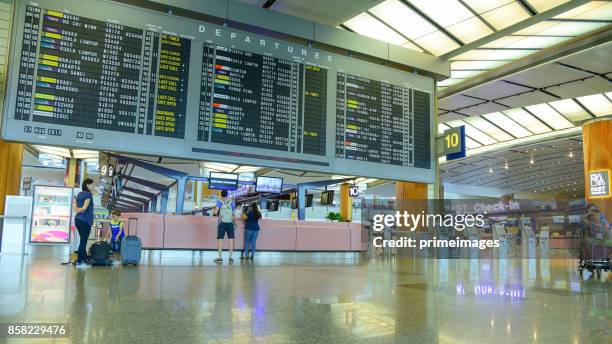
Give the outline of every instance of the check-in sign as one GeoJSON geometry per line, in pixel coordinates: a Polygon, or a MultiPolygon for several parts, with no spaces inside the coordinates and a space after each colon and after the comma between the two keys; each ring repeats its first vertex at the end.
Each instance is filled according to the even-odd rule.
{"type": "Polygon", "coordinates": [[[609,171],[594,171],[589,173],[589,193],[591,197],[597,197],[604,198],[610,196],[610,186],[609,171]]]}

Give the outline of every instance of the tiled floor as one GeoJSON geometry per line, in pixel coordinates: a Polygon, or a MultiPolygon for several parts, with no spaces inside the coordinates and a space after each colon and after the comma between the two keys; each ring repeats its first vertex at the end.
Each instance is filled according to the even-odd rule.
{"type": "Polygon", "coordinates": [[[69,339],[44,340],[0,338],[0,342],[44,343],[233,343],[599,343],[612,342],[610,295],[610,283],[581,281],[576,273],[574,260],[508,261],[489,260],[327,259],[264,259],[253,262],[216,265],[207,258],[196,258],[189,252],[183,257],[147,260],[139,267],[98,267],[82,270],[60,265],[60,258],[42,258],[0,255],[0,322],[42,322],[69,323],[71,334],[69,339]]]}

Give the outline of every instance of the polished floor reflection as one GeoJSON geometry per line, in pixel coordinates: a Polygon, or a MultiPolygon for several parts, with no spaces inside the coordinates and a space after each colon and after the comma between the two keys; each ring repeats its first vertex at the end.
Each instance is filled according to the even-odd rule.
{"type": "Polygon", "coordinates": [[[567,259],[506,261],[494,260],[325,259],[263,259],[248,263],[214,265],[209,258],[187,253],[169,258],[148,258],[138,267],[98,267],[82,270],[60,265],[59,258],[0,255],[0,322],[69,322],[71,334],[70,339],[42,340],[0,338],[0,342],[44,343],[419,343],[611,343],[610,282],[580,281],[576,271],[576,261],[567,259]]]}

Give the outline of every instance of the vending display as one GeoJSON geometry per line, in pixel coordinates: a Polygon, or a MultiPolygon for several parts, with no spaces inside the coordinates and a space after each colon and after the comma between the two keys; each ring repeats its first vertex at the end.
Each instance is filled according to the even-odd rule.
{"type": "Polygon", "coordinates": [[[31,243],[54,243],[65,244],[69,243],[69,235],[71,223],[73,189],[68,187],[46,186],[36,185],[34,189],[32,217],[30,240],[31,243]]]}

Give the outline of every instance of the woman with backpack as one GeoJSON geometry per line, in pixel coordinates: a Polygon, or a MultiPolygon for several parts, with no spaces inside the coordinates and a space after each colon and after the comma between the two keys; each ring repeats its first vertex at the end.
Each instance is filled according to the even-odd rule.
{"type": "Polygon", "coordinates": [[[256,243],[257,239],[260,229],[259,225],[259,221],[262,217],[262,215],[258,208],[257,203],[252,203],[247,212],[243,212],[242,219],[245,223],[245,240],[244,259],[253,259],[256,247],[256,243]],[[249,248],[251,252],[249,257],[249,248]]]}

